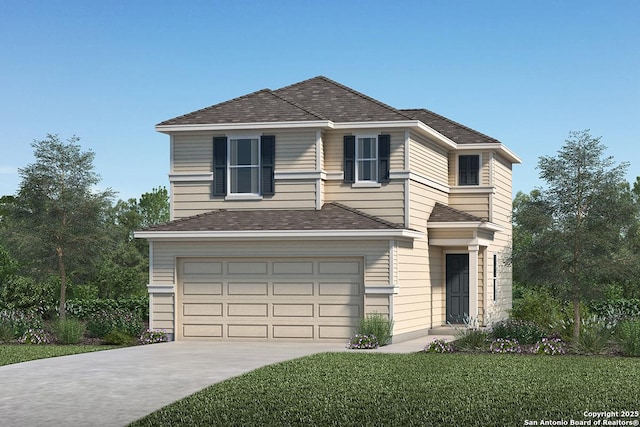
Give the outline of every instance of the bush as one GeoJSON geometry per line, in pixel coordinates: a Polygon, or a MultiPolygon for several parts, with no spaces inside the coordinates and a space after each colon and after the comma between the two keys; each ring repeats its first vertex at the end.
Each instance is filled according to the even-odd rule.
{"type": "Polygon", "coordinates": [[[351,338],[347,348],[352,349],[375,349],[379,347],[379,342],[376,336],[372,335],[367,335],[357,334],[352,338],[351,338]]]}
{"type": "Polygon", "coordinates": [[[46,281],[37,281],[30,277],[13,276],[1,289],[0,301],[1,299],[6,308],[30,312],[36,312],[42,317],[50,317],[55,315],[55,308],[57,305],[57,295],[59,295],[59,286],[58,281],[54,276],[46,281]]]}
{"type": "Polygon", "coordinates": [[[509,320],[500,321],[492,325],[491,337],[495,339],[517,340],[519,343],[527,345],[533,345],[547,335],[547,331],[531,321],[509,319],[509,320]]]}
{"type": "Polygon", "coordinates": [[[114,329],[107,333],[104,337],[105,344],[112,345],[133,345],[134,341],[133,337],[125,331],[121,330],[114,329]]]}
{"type": "Polygon", "coordinates": [[[0,326],[7,331],[12,330],[14,338],[22,336],[28,329],[42,329],[44,326],[41,316],[34,311],[28,311],[17,309],[7,309],[3,310],[0,310],[0,326]]]}
{"type": "Polygon", "coordinates": [[[169,342],[168,336],[165,331],[157,330],[153,330],[147,329],[141,334],[138,341],[141,345],[149,344],[165,342],[169,342]]]}
{"type": "Polygon", "coordinates": [[[361,320],[358,333],[360,335],[373,336],[377,337],[378,342],[380,346],[384,346],[390,342],[392,336],[393,326],[393,321],[378,313],[373,313],[366,316],[361,320]]]}
{"type": "Polygon", "coordinates": [[[487,331],[479,328],[463,328],[456,335],[456,339],[452,344],[455,349],[463,351],[485,351],[488,347],[488,339],[489,335],[487,331]]]}
{"type": "Polygon", "coordinates": [[[423,350],[427,353],[449,353],[454,351],[450,343],[443,339],[437,339],[428,344],[423,350]]]}
{"type": "Polygon", "coordinates": [[[125,311],[136,314],[143,321],[148,318],[149,311],[149,303],[148,296],[143,297],[122,299],[70,299],[66,301],[66,308],[67,314],[82,320],[87,320],[93,316],[101,312],[107,312],[117,310],[125,311]]]}
{"type": "Polygon", "coordinates": [[[58,343],[63,344],[77,344],[82,340],[86,327],[82,321],[72,318],[68,318],[64,319],[59,319],[53,323],[53,327],[56,337],[58,343]]]}
{"type": "Polygon", "coordinates": [[[111,311],[102,310],[92,314],[87,320],[87,329],[92,336],[103,338],[110,332],[114,330],[120,330],[125,332],[131,337],[139,335],[145,326],[139,316],[135,313],[121,309],[109,310],[111,311]]]}
{"type": "Polygon", "coordinates": [[[3,342],[1,343],[12,341],[16,336],[14,329],[10,325],[6,324],[0,324],[0,342],[3,342]]]}
{"type": "Polygon", "coordinates": [[[623,354],[626,356],[640,357],[640,320],[628,320],[620,323],[618,334],[618,341],[621,347],[623,354]]]}
{"type": "Polygon", "coordinates": [[[53,341],[49,333],[42,329],[28,329],[17,341],[22,344],[49,344],[53,341]]]}
{"type": "Polygon", "coordinates": [[[600,354],[604,352],[612,335],[614,326],[613,324],[609,323],[604,319],[595,316],[592,316],[581,319],[580,335],[578,341],[573,343],[574,348],[578,353],[589,354],[600,354]]]}
{"type": "Polygon", "coordinates": [[[511,311],[511,317],[516,320],[530,321],[549,331],[555,324],[563,319],[562,303],[544,291],[518,287],[514,293],[513,308],[511,311]]]}
{"type": "Polygon", "coordinates": [[[594,314],[604,319],[609,323],[617,324],[628,319],[640,319],[640,299],[616,299],[614,300],[606,300],[593,302],[590,307],[594,314]]]}
{"type": "Polygon", "coordinates": [[[499,338],[492,341],[490,345],[490,352],[498,354],[519,354],[524,351],[516,339],[505,339],[499,338]]]}

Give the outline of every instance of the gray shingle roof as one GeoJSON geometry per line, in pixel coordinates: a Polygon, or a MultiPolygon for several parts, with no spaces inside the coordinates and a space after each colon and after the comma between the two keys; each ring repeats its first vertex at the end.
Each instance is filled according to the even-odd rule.
{"type": "Polygon", "coordinates": [[[459,144],[490,143],[500,143],[500,141],[479,132],[431,111],[426,109],[404,109],[399,110],[415,119],[420,121],[459,144]]]}
{"type": "Polygon", "coordinates": [[[384,230],[403,229],[404,227],[364,213],[341,204],[335,203],[325,203],[321,210],[216,210],[198,215],[180,219],[148,228],[143,231],[286,231],[360,230],[384,230]]]}
{"type": "Polygon", "coordinates": [[[499,143],[499,141],[444,117],[425,109],[415,109],[399,110],[323,76],[319,76],[275,90],[265,89],[168,120],[161,122],[157,126],[180,125],[285,122],[328,120],[340,123],[359,122],[419,120],[457,143],[463,144],[484,143],[499,143]]]}
{"type": "Polygon", "coordinates": [[[481,218],[442,204],[440,203],[436,203],[429,218],[428,222],[485,222],[485,220],[481,218]]]}

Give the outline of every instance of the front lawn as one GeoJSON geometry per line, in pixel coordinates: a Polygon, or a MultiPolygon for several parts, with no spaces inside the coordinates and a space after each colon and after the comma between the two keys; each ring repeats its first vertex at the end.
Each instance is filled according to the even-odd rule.
{"type": "Polygon", "coordinates": [[[601,357],[438,354],[387,354],[359,352],[355,353],[324,353],[265,367],[207,388],[135,422],[132,426],[269,425],[484,425],[525,425],[526,420],[570,420],[590,420],[583,412],[612,411],[637,411],[640,392],[640,363],[638,359],[601,357]]]}
{"type": "Polygon", "coordinates": [[[99,345],[36,345],[2,344],[0,347],[0,366],[33,360],[61,356],[118,348],[117,346],[99,345]]]}

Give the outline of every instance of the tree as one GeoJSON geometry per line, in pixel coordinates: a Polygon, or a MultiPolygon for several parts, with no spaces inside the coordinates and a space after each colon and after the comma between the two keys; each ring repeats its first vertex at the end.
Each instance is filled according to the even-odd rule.
{"type": "Polygon", "coordinates": [[[83,152],[78,144],[79,138],[74,136],[64,142],[56,135],[48,134],[44,140],[32,142],[36,162],[18,170],[22,179],[17,195],[12,204],[8,205],[9,235],[8,241],[13,247],[21,266],[29,266],[33,272],[43,278],[55,271],[59,277],[60,285],[59,316],[65,318],[66,288],[70,272],[75,268],[84,269],[95,264],[98,255],[107,238],[104,232],[105,214],[114,194],[112,190],[96,191],[95,187],[100,180],[93,167],[94,153],[90,151],[83,152]]]}
{"type": "Polygon", "coordinates": [[[571,132],[556,157],[543,156],[538,161],[540,176],[547,184],[546,188],[532,191],[530,195],[517,194],[514,204],[514,277],[524,282],[551,287],[555,294],[571,301],[573,308],[573,340],[579,339],[581,318],[580,303],[594,297],[601,289],[601,283],[613,272],[625,267],[625,257],[620,254],[638,210],[629,187],[624,179],[627,163],[616,165],[612,157],[604,157],[605,147],[598,138],[592,137],[587,129],[581,132],[571,132]]]}

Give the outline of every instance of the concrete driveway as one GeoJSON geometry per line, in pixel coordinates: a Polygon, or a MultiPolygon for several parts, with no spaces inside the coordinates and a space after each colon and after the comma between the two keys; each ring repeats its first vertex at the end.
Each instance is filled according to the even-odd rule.
{"type": "MultiPolygon", "coordinates": [[[[210,385],[269,364],[326,351],[346,351],[344,343],[323,344],[305,343],[232,342],[170,342],[39,360],[0,367],[0,426],[123,426],[160,408],[210,385]]],[[[432,337],[387,346],[377,351],[392,352],[406,352],[419,351],[432,337]]]]}

